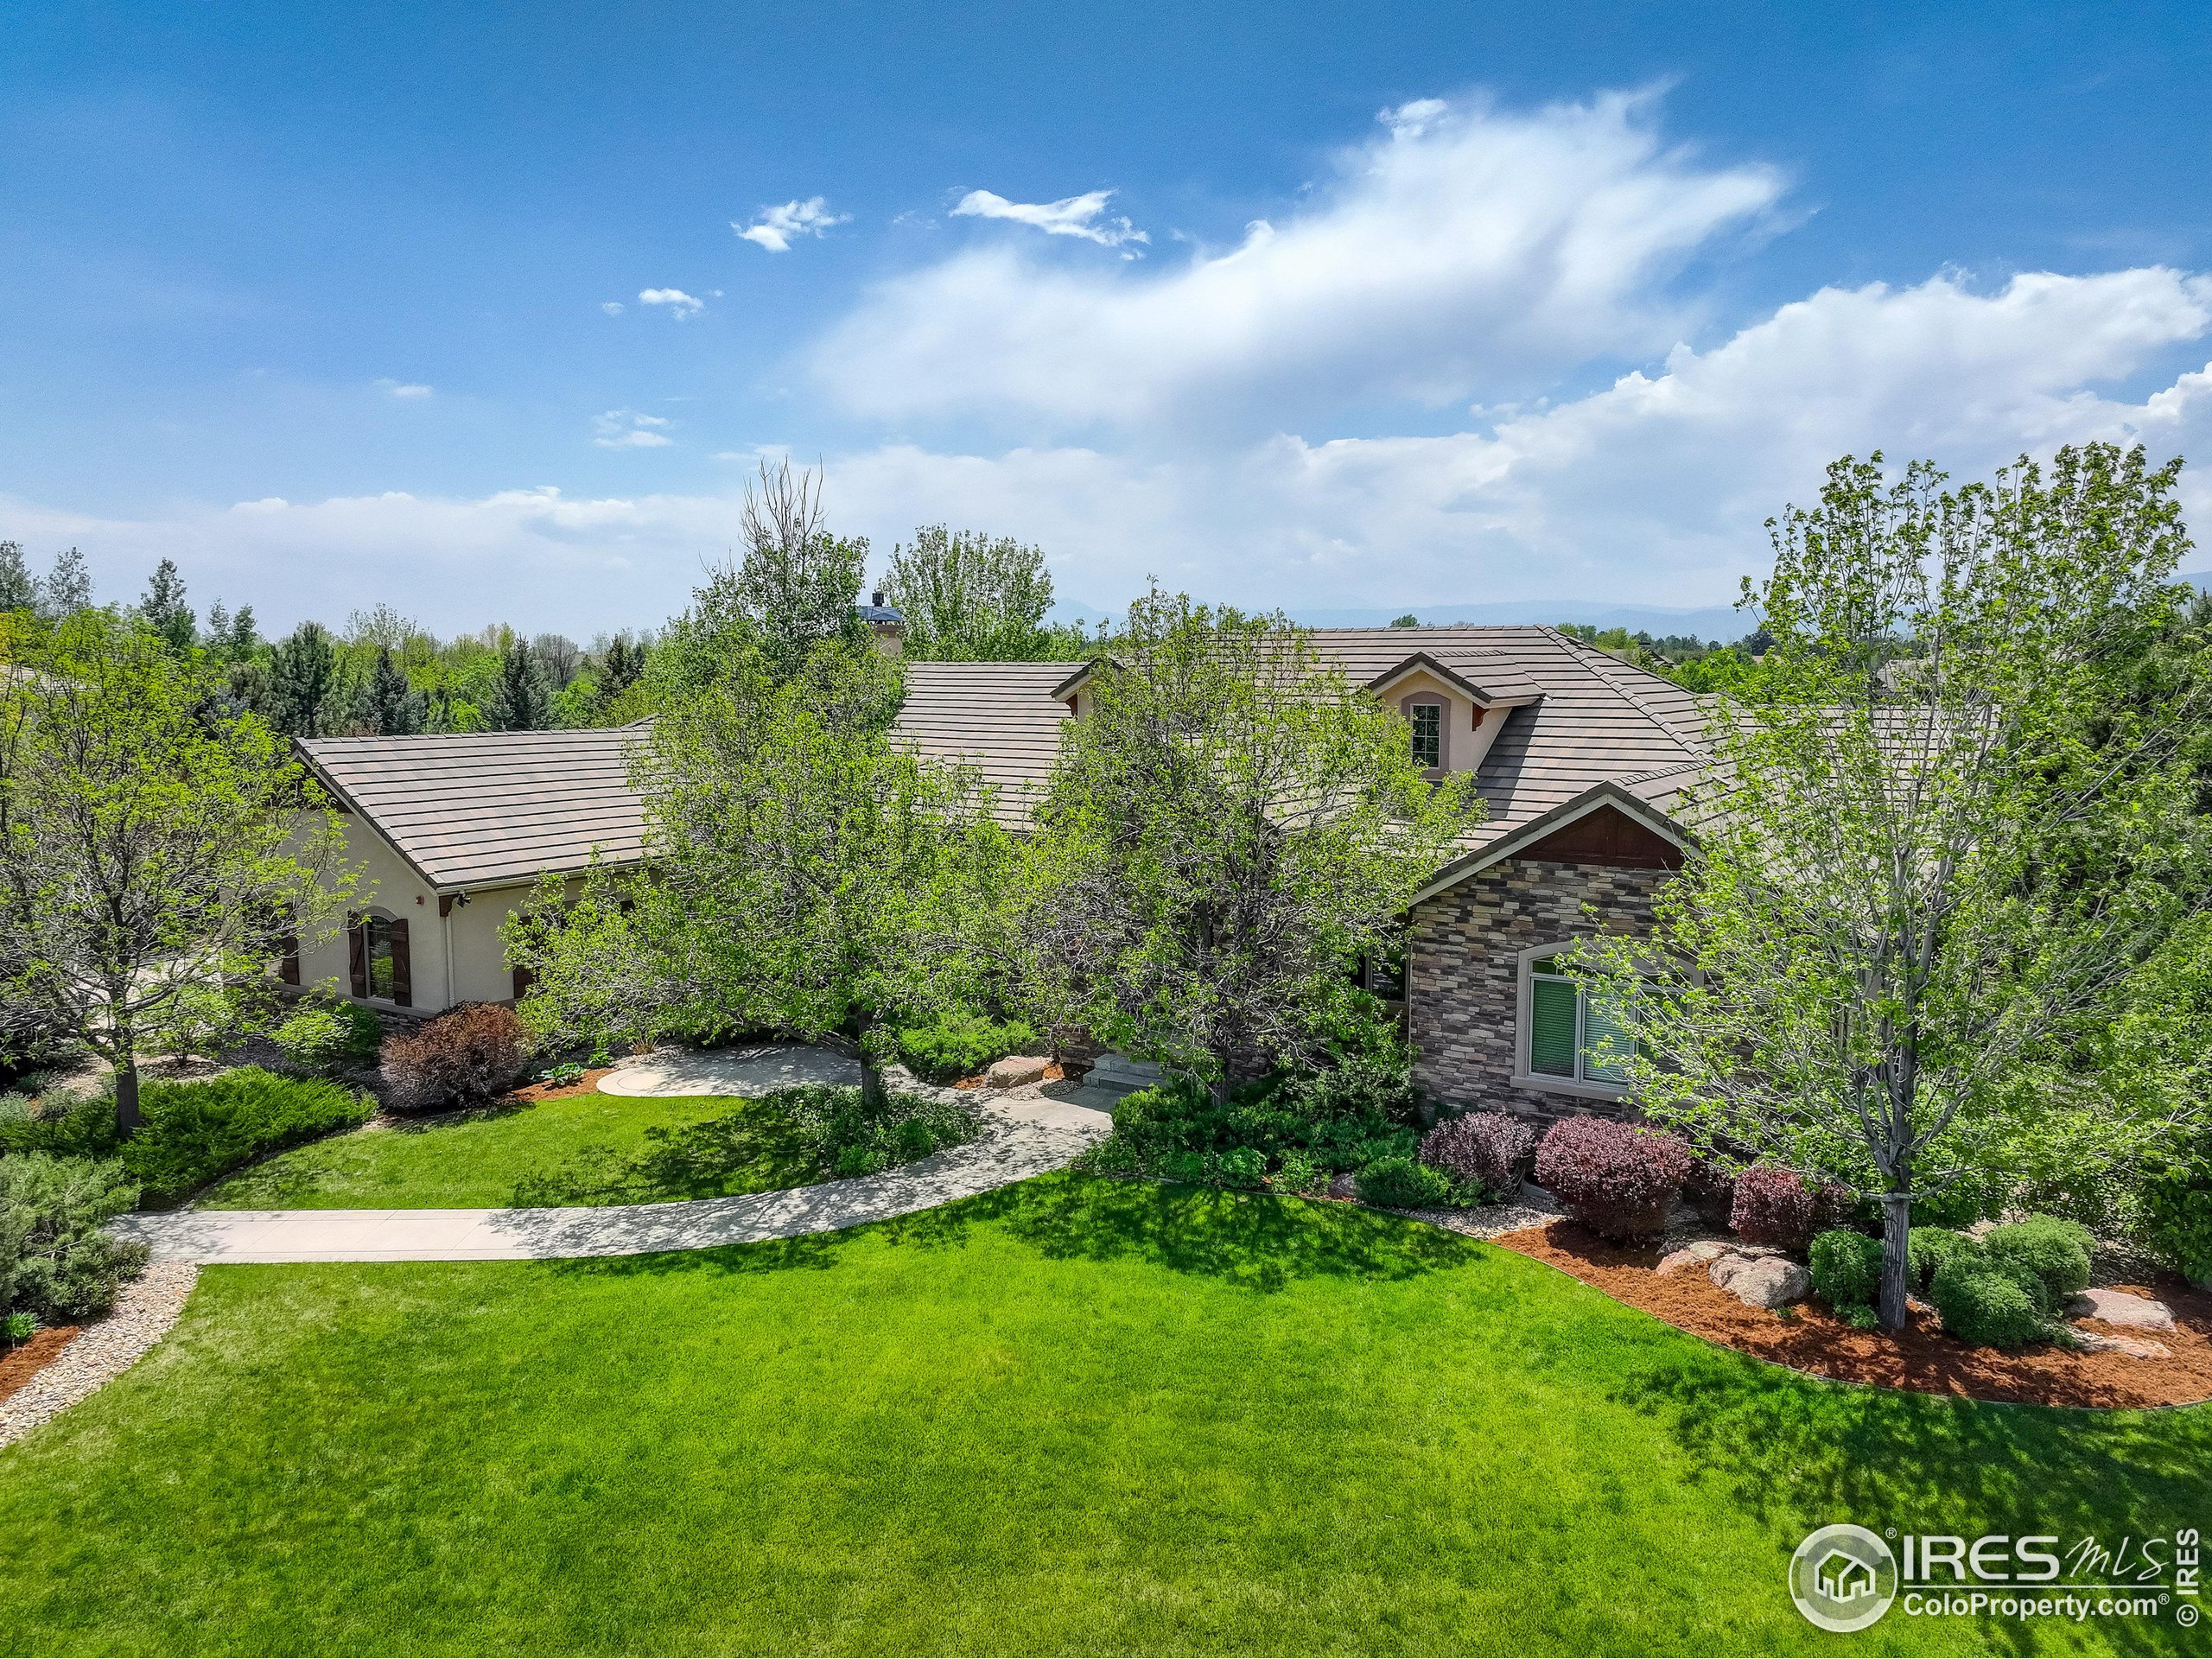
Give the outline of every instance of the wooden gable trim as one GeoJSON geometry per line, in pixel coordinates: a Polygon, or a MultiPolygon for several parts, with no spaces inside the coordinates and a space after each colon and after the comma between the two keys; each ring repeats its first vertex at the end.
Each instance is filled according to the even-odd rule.
{"type": "Polygon", "coordinates": [[[1681,846],[1659,835],[1608,803],[1524,847],[1514,855],[1522,860],[1582,863],[1623,868],[1679,870],[1684,857],[1681,846]]]}

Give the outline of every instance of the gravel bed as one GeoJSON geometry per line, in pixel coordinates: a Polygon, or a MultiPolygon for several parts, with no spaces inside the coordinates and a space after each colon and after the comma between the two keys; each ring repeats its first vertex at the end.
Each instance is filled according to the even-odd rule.
{"type": "Polygon", "coordinates": [[[0,1447],[20,1439],[129,1368],[154,1346],[175,1324],[197,1279],[198,1265],[190,1262],[164,1262],[151,1263],[139,1279],[124,1287],[112,1313],[83,1330],[57,1357],[0,1405],[0,1447]]]}

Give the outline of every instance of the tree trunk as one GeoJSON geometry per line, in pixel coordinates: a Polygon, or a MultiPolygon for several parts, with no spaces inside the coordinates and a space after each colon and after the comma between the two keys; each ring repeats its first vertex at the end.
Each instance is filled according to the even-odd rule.
{"type": "Polygon", "coordinates": [[[864,1047],[860,1057],[861,1106],[866,1114],[873,1115],[880,1111],[885,1103],[886,1095],[881,1072],[864,1047]]]}
{"type": "Polygon", "coordinates": [[[126,1054],[115,1070],[116,1120],[119,1137],[127,1140],[136,1134],[143,1121],[140,1107],[139,1077],[134,1055],[126,1054]]]}
{"type": "Polygon", "coordinates": [[[1884,1248],[1878,1312],[1881,1325],[1891,1330],[1902,1329],[1907,1322],[1910,1280],[1909,1235],[1911,1193],[1894,1192],[1883,1194],[1884,1248]]]}

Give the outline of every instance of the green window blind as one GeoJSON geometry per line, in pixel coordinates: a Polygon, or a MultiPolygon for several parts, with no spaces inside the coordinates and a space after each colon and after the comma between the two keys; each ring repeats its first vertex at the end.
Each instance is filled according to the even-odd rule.
{"type": "Polygon", "coordinates": [[[1635,1032],[1632,1025],[1609,1018],[1601,1003],[1591,1002],[1586,1005],[1584,1025],[1584,1076],[1590,1080],[1624,1084],[1629,1079],[1629,1065],[1635,1052],[1635,1032]]]}
{"type": "Polygon", "coordinates": [[[1532,1072],[1571,1077],[1574,1076],[1578,1039],[1578,992],[1572,981],[1537,977],[1531,981],[1531,1026],[1529,1061],[1532,1072]]]}

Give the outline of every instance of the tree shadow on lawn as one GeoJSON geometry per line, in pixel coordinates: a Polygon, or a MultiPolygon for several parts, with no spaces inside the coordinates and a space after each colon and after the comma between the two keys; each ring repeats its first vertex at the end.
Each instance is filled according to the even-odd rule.
{"type": "Polygon", "coordinates": [[[1017,1183],[977,1197],[849,1230],[712,1249],[562,1260],[548,1265],[556,1271],[589,1274],[665,1274],[689,1271],[755,1273],[833,1267],[848,1243],[865,1236],[915,1250],[949,1249],[966,1244],[977,1224],[992,1224],[1052,1260],[1135,1261],[1269,1293],[1319,1275],[1395,1281],[1495,1257],[1481,1243],[1458,1235],[1350,1205],[1319,1204],[1263,1194],[1056,1174],[1017,1183]]]}
{"type": "MultiPolygon", "coordinates": [[[[1758,1519],[1794,1535],[1843,1520],[1899,1533],[2056,1535],[2061,1554],[2088,1537],[2114,1551],[2124,1536],[2140,1541],[2202,1524],[2212,1456],[2212,1408],[2112,1412],[2006,1405],[1826,1382],[1732,1354],[1713,1353],[1652,1368],[1624,1381],[1612,1398],[1658,1421],[1691,1459],[1693,1484],[1714,1485],[1758,1519]]],[[[2172,1647],[2173,1626],[2155,1620],[2098,1622],[2098,1633],[2121,1651],[2159,1651],[2172,1647]]],[[[1988,1619],[1984,1638],[1999,1651],[2036,1651],[2032,1621],[1988,1619]]]]}
{"type": "Polygon", "coordinates": [[[588,1207],[719,1197],[805,1185],[820,1178],[811,1144],[798,1124],[785,1115],[750,1106],[687,1125],[649,1127],[643,1149],[626,1157],[609,1147],[587,1147],[559,1168],[527,1176],[516,1184],[510,1201],[517,1207],[588,1207]]]}
{"type": "Polygon", "coordinates": [[[1137,1180],[1054,1176],[1017,1184],[938,1213],[948,1227],[986,1218],[1052,1260],[1136,1261],[1264,1292],[1279,1291],[1296,1281],[1322,1276],[1393,1281],[1461,1266],[1484,1257],[1484,1247],[1460,1236],[1347,1205],[1323,1204],[1268,1194],[1137,1180]]]}

